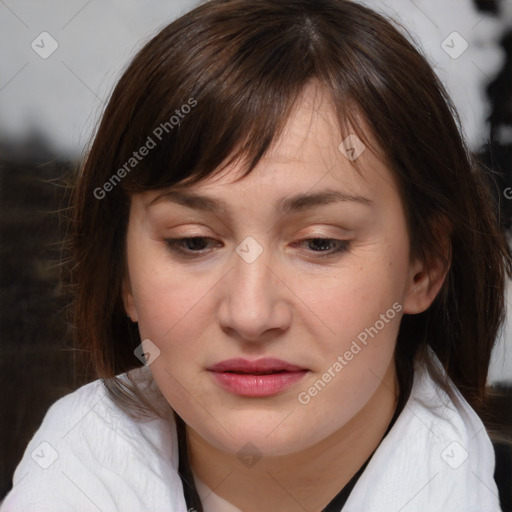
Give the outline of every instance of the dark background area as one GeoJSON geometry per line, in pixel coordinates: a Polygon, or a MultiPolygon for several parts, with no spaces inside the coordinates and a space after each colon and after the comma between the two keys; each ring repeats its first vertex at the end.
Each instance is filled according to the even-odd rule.
{"type": "Polygon", "coordinates": [[[2,355],[0,359],[0,388],[2,411],[0,422],[0,437],[2,445],[0,472],[0,498],[11,488],[12,474],[28,442],[52,403],[81,384],[75,376],[76,354],[72,349],[63,312],[65,301],[58,284],[59,272],[58,266],[60,245],[63,236],[57,211],[62,205],[64,189],[52,181],[70,170],[71,165],[51,158],[42,141],[34,136],[8,151],[1,145],[0,174],[0,329],[2,335],[2,355]]]}
{"type": "MultiPolygon", "coordinates": [[[[34,133],[22,141],[2,140],[0,144],[0,332],[2,336],[2,355],[0,359],[0,399],[2,414],[0,421],[0,444],[2,451],[0,470],[0,500],[11,487],[12,474],[29,440],[40,424],[49,405],[94,377],[83,374],[80,354],[74,350],[64,315],[64,309],[67,299],[62,293],[58,282],[60,249],[65,227],[62,222],[66,194],[65,181],[77,167],[77,162],[62,161],[54,154],[41,136],[34,133]]],[[[503,127],[512,125],[512,36],[509,31],[502,42],[508,56],[504,69],[487,89],[492,102],[490,141],[479,155],[481,161],[496,172],[495,195],[502,214],[501,220],[504,229],[510,230],[512,222],[512,201],[504,199],[503,192],[506,187],[512,187],[512,146],[500,143],[496,136],[503,127]]],[[[511,382],[495,385],[492,409],[499,422],[499,438],[495,442],[497,461],[497,479],[503,511],[512,511],[512,399],[511,382]]],[[[494,1],[476,1],[481,9],[491,11],[495,8],[494,1]]]]}

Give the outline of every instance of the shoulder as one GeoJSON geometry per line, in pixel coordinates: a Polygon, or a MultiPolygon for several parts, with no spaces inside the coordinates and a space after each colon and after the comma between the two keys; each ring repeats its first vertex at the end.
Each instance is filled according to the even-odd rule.
{"type": "Polygon", "coordinates": [[[494,468],[494,450],[482,421],[452,384],[457,400],[453,401],[433,380],[424,368],[416,367],[413,387],[408,402],[388,435],[384,438],[347,502],[347,511],[377,511],[398,510],[421,512],[440,510],[447,512],[471,511],[486,512],[500,512],[497,488],[493,478],[494,468]]]}
{"type": "Polygon", "coordinates": [[[2,512],[86,511],[90,510],[115,511],[157,511],[171,508],[176,511],[187,510],[182,502],[181,482],[177,473],[178,457],[175,425],[172,415],[165,419],[137,420],[128,415],[111,400],[102,381],[97,380],[82,387],[59,400],[50,407],[41,425],[29,443],[13,477],[13,488],[2,504],[2,512]]]}

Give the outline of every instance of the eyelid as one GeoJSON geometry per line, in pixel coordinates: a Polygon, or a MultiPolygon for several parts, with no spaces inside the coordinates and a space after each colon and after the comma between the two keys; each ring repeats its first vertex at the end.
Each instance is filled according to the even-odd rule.
{"type": "MultiPolygon", "coordinates": [[[[341,239],[323,236],[308,236],[295,241],[291,244],[295,247],[309,241],[318,240],[328,241],[331,244],[337,244],[338,248],[325,251],[303,251],[308,252],[310,256],[314,255],[314,259],[340,256],[351,248],[352,240],[341,239]]],[[[210,242],[219,242],[215,238],[206,236],[184,236],[173,238],[166,238],[164,241],[170,251],[185,258],[192,259],[198,259],[210,253],[207,249],[201,249],[197,251],[185,249],[179,245],[191,239],[201,239],[210,242]]]]}
{"type": "Polygon", "coordinates": [[[339,256],[346,252],[350,249],[352,244],[352,240],[336,238],[321,236],[310,236],[301,239],[293,243],[296,245],[313,240],[322,240],[327,241],[331,243],[333,242],[338,245],[337,249],[326,251],[307,251],[310,255],[314,255],[315,258],[322,257],[326,257],[324,258],[339,256]]]}

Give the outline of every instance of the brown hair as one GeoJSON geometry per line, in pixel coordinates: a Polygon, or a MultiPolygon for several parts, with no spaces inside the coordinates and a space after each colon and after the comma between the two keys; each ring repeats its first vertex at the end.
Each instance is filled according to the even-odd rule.
{"type": "Polygon", "coordinates": [[[73,295],[71,307],[75,337],[79,347],[87,351],[97,375],[107,380],[111,393],[115,394],[115,375],[141,365],[133,350],[140,342],[137,326],[127,319],[121,297],[121,285],[125,270],[125,238],[131,193],[197,182],[234,161],[242,162],[248,175],[279,135],[304,85],[315,79],[331,94],[342,127],[350,126],[365,143],[379,152],[396,176],[408,221],[412,254],[427,259],[435,255],[444,257],[449,268],[444,285],[430,308],[420,315],[404,315],[398,336],[395,359],[402,389],[410,388],[413,357],[421,356],[441,386],[446,386],[432,364],[426,347],[431,347],[464,397],[477,411],[482,412],[490,354],[503,318],[505,277],[511,274],[511,256],[499,228],[484,169],[477,169],[460,135],[456,114],[447,95],[430,66],[403,34],[382,16],[354,2],[343,0],[213,0],[197,7],[164,28],[139,51],[115,87],[73,191],[68,244],[70,250],[66,278],[73,295]],[[451,255],[439,254],[441,225],[450,224],[451,255]],[[136,160],[132,153],[148,143],[148,137],[158,143],[142,158],[136,160]],[[357,119],[363,119],[370,131],[362,129],[357,119]]]}

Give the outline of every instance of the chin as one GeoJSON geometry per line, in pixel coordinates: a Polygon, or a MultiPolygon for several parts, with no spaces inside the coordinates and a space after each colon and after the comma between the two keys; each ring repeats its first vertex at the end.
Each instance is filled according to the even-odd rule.
{"type": "Polygon", "coordinates": [[[313,431],[314,425],[309,425],[303,421],[297,422],[297,418],[292,424],[293,411],[289,418],[291,423],[287,424],[287,420],[282,421],[289,413],[264,414],[260,413],[246,414],[240,410],[239,417],[235,420],[231,418],[226,423],[228,432],[215,426],[213,430],[205,431],[203,422],[202,429],[196,430],[206,441],[220,450],[240,457],[249,456],[284,456],[303,450],[313,445],[323,437],[321,433],[313,431]]]}

